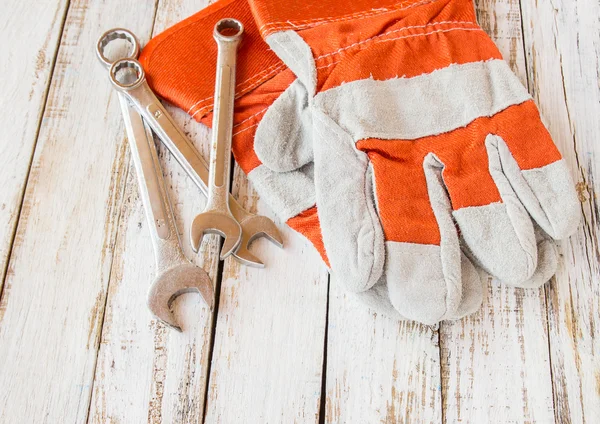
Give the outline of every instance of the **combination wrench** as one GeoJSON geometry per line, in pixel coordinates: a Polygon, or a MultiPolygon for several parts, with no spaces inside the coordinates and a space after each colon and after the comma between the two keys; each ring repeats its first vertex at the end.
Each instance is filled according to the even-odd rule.
{"type": "MultiPolygon", "coordinates": [[[[182,251],[173,213],[166,190],[151,130],[145,124],[135,108],[121,92],[118,97],[137,177],[140,195],[149,226],[156,261],[156,276],[149,290],[147,300],[148,307],[155,317],[171,327],[182,331],[171,311],[171,304],[178,295],[197,290],[212,310],[214,295],[211,279],[205,270],[193,264],[187,259],[182,251]]],[[[102,36],[97,45],[98,58],[105,67],[109,67],[111,63],[104,54],[104,50],[111,41],[118,39],[128,40],[132,46],[128,56],[138,55],[139,45],[135,38],[129,38],[127,32],[113,30],[108,36],[102,36]]]]}
{"type": "Polygon", "coordinates": [[[232,19],[222,19],[215,25],[213,36],[218,46],[211,146],[208,191],[208,200],[204,212],[196,216],[191,227],[191,238],[199,244],[205,234],[214,232],[224,238],[221,254],[222,259],[226,257],[233,252],[241,241],[241,228],[229,209],[228,200],[230,185],[229,175],[230,171],[234,101],[235,95],[235,78],[237,51],[244,30],[242,25],[239,21],[232,19]]]}
{"type": "MultiPolygon", "coordinates": [[[[209,166],[183,132],[178,128],[173,119],[152,91],[147,83],[143,67],[134,57],[128,57],[114,62],[109,71],[110,77],[114,86],[127,97],[136,107],[143,117],[187,174],[206,196],[208,195],[209,166]],[[135,74],[134,81],[123,82],[119,80],[118,73],[124,70],[132,70],[135,74]]],[[[248,250],[249,244],[257,238],[264,236],[279,247],[283,247],[283,240],[275,224],[267,217],[251,214],[242,208],[233,197],[229,194],[229,205],[231,212],[241,227],[242,231],[242,239],[237,250],[232,255],[243,264],[258,267],[264,267],[263,262],[248,250]]],[[[201,234],[195,233],[191,239],[193,248],[196,252],[200,244],[201,234]]],[[[135,38],[133,34],[129,32],[130,36],[135,38]]]]}

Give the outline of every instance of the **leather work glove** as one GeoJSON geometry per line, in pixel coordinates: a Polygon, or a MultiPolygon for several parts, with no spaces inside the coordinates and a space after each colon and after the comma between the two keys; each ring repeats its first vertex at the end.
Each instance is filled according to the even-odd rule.
{"type": "Polygon", "coordinates": [[[558,252],[549,238],[562,239],[576,231],[580,214],[576,192],[566,164],[543,125],[533,100],[502,58],[499,50],[477,24],[471,0],[362,0],[347,2],[328,0],[290,5],[276,0],[253,0],[249,1],[261,35],[298,78],[266,111],[256,132],[254,149],[262,165],[287,177],[313,163],[315,194],[325,251],[333,272],[348,289],[385,304],[387,299],[402,316],[428,324],[465,315],[480,307],[482,292],[478,267],[507,284],[526,287],[543,284],[555,271],[558,252]]]}
{"type": "MultiPolygon", "coordinates": [[[[260,194],[282,220],[312,241],[340,283],[381,310],[397,311],[405,317],[431,324],[443,319],[458,318],[479,308],[482,296],[482,282],[473,264],[486,266],[477,256],[492,257],[485,249],[500,250],[495,268],[485,268],[497,276],[517,276],[506,281],[520,285],[542,285],[554,272],[557,252],[542,232],[538,232],[538,248],[527,211],[541,223],[527,204],[518,190],[504,191],[511,183],[497,184],[501,157],[500,150],[488,160],[486,134],[496,127],[478,118],[494,119],[501,128],[506,124],[493,114],[531,103],[523,88],[515,85],[512,73],[499,81],[493,73],[486,74],[486,65],[499,62],[499,52],[476,25],[471,5],[447,1],[374,4],[337,7],[323,1],[311,11],[295,5],[293,11],[270,9],[268,1],[251,3],[263,35],[294,72],[290,71],[262,42],[246,1],[219,1],[154,38],[144,50],[141,59],[152,87],[159,95],[190,113],[197,120],[210,125],[216,54],[211,32],[215,22],[224,17],[235,17],[245,24],[245,39],[240,51],[233,148],[236,160],[260,194]],[[505,248],[512,249],[512,241],[494,215],[513,220],[507,226],[529,256],[529,271],[523,272],[518,263],[506,265],[505,248]],[[466,74],[452,93],[446,79],[433,76],[450,68],[458,75],[466,74]],[[484,216],[473,225],[466,216],[460,223],[460,211],[484,216]],[[484,67],[466,72],[450,63],[484,67]],[[454,219],[462,231],[463,255],[454,219]],[[469,244],[465,229],[477,239],[469,244]],[[323,220],[324,246],[319,219],[323,220]],[[523,100],[510,102],[519,93],[523,100]],[[480,91],[484,95],[471,104],[480,91]],[[488,112],[480,112],[488,102],[488,112]],[[297,30],[290,34],[289,24],[297,30]]],[[[527,110],[542,136],[532,133],[532,140],[550,146],[551,158],[521,169],[544,183],[544,173],[528,172],[550,163],[560,170],[545,172],[564,178],[549,184],[561,198],[556,206],[574,229],[577,223],[577,204],[567,171],[534,110],[527,110]]],[[[558,229],[562,232],[547,232],[555,237],[565,236],[571,229],[558,229]]],[[[545,215],[549,200],[537,206],[545,215]]],[[[525,157],[535,153],[523,148],[525,157]]]]}

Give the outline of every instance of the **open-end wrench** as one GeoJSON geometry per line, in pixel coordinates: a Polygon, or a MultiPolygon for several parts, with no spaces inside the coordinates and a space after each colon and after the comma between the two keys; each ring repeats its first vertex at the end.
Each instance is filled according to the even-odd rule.
{"type": "MultiPolygon", "coordinates": [[[[174,217],[167,194],[151,130],[145,125],[135,108],[122,93],[119,93],[119,100],[132,156],[136,170],[140,194],[149,226],[155,255],[156,267],[156,276],[149,290],[147,300],[148,307],[155,316],[166,324],[178,330],[180,328],[171,312],[171,304],[179,294],[197,290],[211,309],[214,297],[212,282],[205,270],[191,263],[182,252],[174,217]]],[[[104,54],[104,49],[110,41],[117,39],[127,39],[131,44],[130,55],[136,55],[140,47],[135,38],[129,38],[127,32],[113,30],[101,37],[97,45],[98,58],[107,68],[111,64],[104,54]]]]}
{"type": "MultiPolygon", "coordinates": [[[[145,120],[182,167],[195,184],[199,187],[204,194],[208,195],[207,187],[209,176],[209,166],[177,125],[147,84],[143,68],[139,62],[132,58],[125,58],[114,63],[110,71],[112,83],[135,104],[145,120]],[[132,68],[136,73],[138,79],[128,84],[122,84],[116,77],[116,73],[125,68],[132,68]]],[[[264,267],[263,263],[248,250],[249,244],[257,238],[264,236],[279,247],[283,247],[283,241],[275,224],[267,217],[251,214],[241,207],[230,194],[229,199],[230,210],[242,228],[242,240],[237,251],[233,254],[236,259],[244,264],[257,267],[264,267]]],[[[200,241],[192,239],[193,247],[197,249],[200,241]]]]}
{"type": "Polygon", "coordinates": [[[191,228],[191,238],[198,246],[203,236],[208,233],[215,233],[221,235],[224,239],[221,254],[222,260],[235,250],[241,241],[242,236],[241,227],[232,214],[228,202],[230,183],[230,170],[234,103],[235,93],[235,78],[237,51],[244,30],[242,25],[239,21],[232,19],[221,19],[215,26],[213,35],[218,47],[211,146],[208,191],[208,200],[205,210],[194,219],[191,228]]]}
{"type": "Polygon", "coordinates": [[[208,306],[212,309],[214,296],[211,278],[205,270],[189,261],[182,251],[173,213],[167,194],[151,130],[143,124],[140,116],[125,98],[120,96],[121,108],[125,117],[125,122],[142,198],[149,226],[156,259],[156,276],[148,291],[147,304],[151,312],[164,323],[180,331],[182,331],[171,311],[171,305],[174,299],[181,294],[193,291],[198,291],[208,306]]]}

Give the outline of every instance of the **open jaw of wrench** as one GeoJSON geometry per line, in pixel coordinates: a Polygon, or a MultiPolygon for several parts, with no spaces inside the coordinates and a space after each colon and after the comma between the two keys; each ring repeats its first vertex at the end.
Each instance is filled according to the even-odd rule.
{"type": "MultiPolygon", "coordinates": [[[[127,96],[131,102],[135,105],[146,121],[192,180],[204,194],[208,195],[209,166],[187,137],[179,128],[147,84],[143,68],[139,62],[132,58],[123,58],[113,64],[110,70],[111,81],[116,88],[127,96]],[[133,70],[137,77],[135,81],[124,82],[118,74],[123,69],[133,70]]],[[[229,194],[229,207],[242,229],[242,240],[238,249],[233,255],[237,260],[246,265],[258,267],[264,267],[263,263],[248,251],[249,244],[254,240],[264,236],[279,247],[283,247],[283,240],[273,221],[266,217],[249,213],[229,194]]],[[[192,239],[192,246],[196,252],[200,244],[201,234],[192,239]]]]}
{"type": "Polygon", "coordinates": [[[237,49],[242,38],[243,26],[239,21],[232,19],[223,19],[216,23],[213,35],[218,47],[216,74],[214,110],[211,142],[208,193],[208,201],[205,210],[194,219],[191,229],[191,238],[199,242],[205,233],[216,233],[225,238],[221,251],[221,259],[225,258],[237,248],[241,241],[242,236],[241,227],[232,214],[228,202],[230,183],[230,171],[235,83],[237,49]]]}
{"type": "MultiPolygon", "coordinates": [[[[151,311],[157,318],[173,328],[181,330],[171,311],[171,304],[176,297],[183,293],[195,291],[199,292],[208,306],[212,308],[214,296],[212,282],[206,271],[190,262],[182,252],[173,214],[166,190],[151,130],[145,125],[136,109],[123,94],[119,92],[119,101],[137,176],[140,194],[149,226],[155,257],[157,273],[148,293],[147,303],[151,311]]],[[[128,55],[137,55],[139,44],[134,36],[126,30],[110,30],[102,36],[97,45],[98,58],[105,67],[109,67],[111,63],[104,54],[104,49],[110,41],[120,38],[128,40],[132,46],[128,55]]]]}
{"type": "Polygon", "coordinates": [[[173,213],[167,194],[151,131],[143,123],[139,114],[131,115],[132,108],[124,98],[121,104],[124,115],[129,113],[129,121],[125,119],[127,125],[131,124],[132,129],[127,131],[139,185],[140,191],[149,225],[155,254],[157,274],[148,291],[147,304],[152,313],[159,319],[173,328],[181,330],[172,313],[171,306],[174,299],[182,293],[198,291],[208,306],[212,309],[214,296],[212,280],[205,270],[193,264],[187,259],[182,251],[173,213]],[[140,134],[143,127],[144,134],[140,134]]]}

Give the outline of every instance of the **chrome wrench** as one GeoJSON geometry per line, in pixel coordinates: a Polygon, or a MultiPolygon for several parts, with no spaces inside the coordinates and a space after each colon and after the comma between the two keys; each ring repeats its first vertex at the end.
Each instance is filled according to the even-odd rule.
{"type": "MultiPolygon", "coordinates": [[[[149,226],[156,262],[156,276],[149,290],[147,300],[148,307],[155,316],[166,324],[181,331],[171,311],[171,304],[178,295],[192,291],[198,291],[208,306],[212,309],[214,294],[211,279],[205,270],[193,264],[187,259],[182,251],[173,213],[167,194],[151,130],[144,123],[134,107],[123,94],[119,93],[119,101],[137,176],[140,194],[149,226]]],[[[108,43],[116,39],[127,39],[131,45],[129,56],[136,55],[139,50],[139,44],[135,38],[129,38],[126,31],[112,30],[100,38],[97,45],[98,58],[104,66],[108,67],[112,64],[103,53],[108,43]]]]}
{"type": "Polygon", "coordinates": [[[196,216],[191,226],[191,239],[199,244],[205,234],[212,233],[219,234],[224,240],[221,252],[221,259],[225,258],[235,250],[241,241],[242,235],[241,228],[229,209],[228,200],[230,185],[230,171],[235,83],[235,78],[237,51],[244,30],[242,25],[239,21],[232,19],[221,19],[215,26],[213,35],[218,47],[214,104],[214,110],[212,131],[207,205],[203,213],[196,216]]]}

